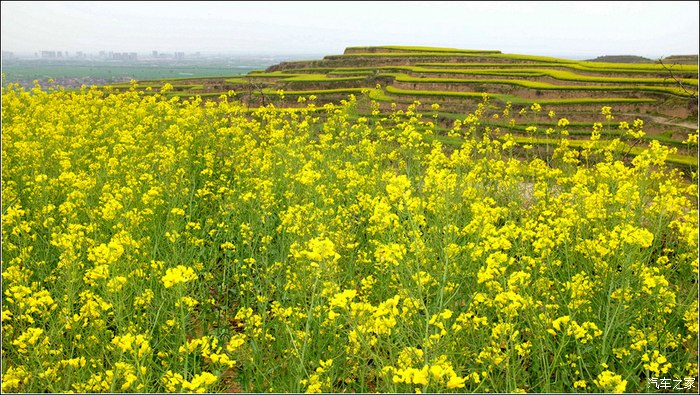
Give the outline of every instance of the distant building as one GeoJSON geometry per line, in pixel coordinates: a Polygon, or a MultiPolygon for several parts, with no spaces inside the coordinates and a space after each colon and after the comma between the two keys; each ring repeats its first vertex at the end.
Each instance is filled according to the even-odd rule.
{"type": "Polygon", "coordinates": [[[3,60],[4,59],[13,59],[14,57],[14,53],[10,51],[4,51],[4,50],[1,52],[3,60]]]}
{"type": "Polygon", "coordinates": [[[115,60],[137,60],[138,57],[136,52],[110,52],[110,59],[115,60]]]}
{"type": "Polygon", "coordinates": [[[157,50],[153,50],[152,53],[152,57],[154,58],[158,58],[158,52],[157,50]]]}
{"type": "Polygon", "coordinates": [[[44,59],[54,59],[57,57],[56,52],[57,51],[41,51],[41,58],[44,59]]]}
{"type": "Polygon", "coordinates": [[[175,54],[174,55],[176,60],[183,60],[185,57],[185,53],[183,52],[175,52],[175,54]]]}

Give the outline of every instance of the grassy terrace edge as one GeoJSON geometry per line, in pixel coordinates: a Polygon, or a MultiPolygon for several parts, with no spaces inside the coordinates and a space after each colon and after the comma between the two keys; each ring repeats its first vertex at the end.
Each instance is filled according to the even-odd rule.
{"type": "MultiPolygon", "coordinates": [[[[663,66],[650,64],[648,68],[632,67],[639,64],[620,64],[608,63],[603,66],[597,63],[580,61],[577,63],[570,63],[566,64],[542,62],[540,63],[516,64],[502,63],[485,63],[473,62],[475,63],[463,62],[458,63],[450,62],[420,62],[415,64],[415,66],[426,67],[434,67],[438,68],[459,66],[460,67],[488,67],[511,68],[517,68],[525,66],[530,67],[547,67],[566,68],[584,71],[592,71],[604,73],[608,72],[615,73],[645,73],[666,71],[663,66]]],[[[672,71],[698,73],[698,66],[686,64],[672,64],[672,71]]]]}
{"type": "Polygon", "coordinates": [[[690,97],[692,93],[679,88],[637,85],[633,86],[615,85],[557,85],[544,82],[539,82],[523,80],[501,79],[465,79],[443,78],[419,78],[395,74],[391,76],[398,82],[423,83],[467,84],[499,84],[519,86],[532,89],[541,90],[585,91],[630,91],[639,90],[665,93],[680,96],[690,97]]]}
{"type": "MultiPolygon", "coordinates": [[[[383,49],[394,50],[405,52],[438,52],[442,53],[445,52],[452,53],[483,54],[499,54],[502,52],[498,50],[478,50],[462,49],[438,47],[420,46],[400,46],[389,45],[385,46],[355,46],[346,48],[346,52],[363,51],[370,51],[375,49],[379,50],[383,49]]],[[[359,52],[362,53],[369,53],[367,52],[359,52]]]]}
{"type": "MultiPolygon", "coordinates": [[[[488,96],[504,102],[509,101],[513,103],[524,104],[531,104],[536,102],[540,104],[556,105],[577,104],[610,104],[633,103],[653,103],[657,100],[648,98],[585,98],[563,99],[535,100],[523,99],[519,97],[515,96],[500,94],[493,94],[489,93],[488,96]]],[[[484,93],[472,92],[431,91],[402,89],[391,86],[386,86],[386,91],[391,94],[413,96],[446,97],[482,98],[484,93]]]]}

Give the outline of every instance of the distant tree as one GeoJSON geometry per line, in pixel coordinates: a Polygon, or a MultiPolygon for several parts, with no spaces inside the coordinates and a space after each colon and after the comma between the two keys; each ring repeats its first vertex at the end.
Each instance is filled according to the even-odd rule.
{"type": "Polygon", "coordinates": [[[248,108],[250,107],[250,103],[254,96],[253,92],[256,91],[260,95],[262,102],[263,108],[269,100],[264,92],[263,87],[250,80],[246,86],[248,93],[247,97],[246,106],[248,108]]]}

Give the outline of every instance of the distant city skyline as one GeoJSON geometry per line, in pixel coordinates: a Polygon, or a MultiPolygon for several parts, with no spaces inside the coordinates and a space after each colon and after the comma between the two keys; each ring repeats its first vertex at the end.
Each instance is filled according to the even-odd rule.
{"type": "Polygon", "coordinates": [[[606,55],[634,55],[656,58],[663,56],[698,53],[698,2],[322,2],[12,2],[2,1],[2,53],[30,54],[51,51],[94,53],[101,52],[150,54],[154,51],[165,53],[227,53],[243,55],[304,55],[339,54],[348,46],[391,45],[417,45],[477,49],[494,49],[504,52],[576,58],[580,59],[606,55]]]}
{"type": "MultiPolygon", "coordinates": [[[[52,57],[56,58],[67,57],[98,57],[108,55],[130,54],[129,55],[135,54],[140,57],[155,58],[178,58],[207,55],[216,54],[227,54],[225,53],[203,53],[200,51],[161,51],[157,50],[139,51],[115,51],[103,49],[104,50],[86,51],[78,50],[70,51],[66,50],[46,49],[31,52],[21,51],[17,52],[13,51],[9,51],[2,49],[3,55],[18,55],[40,57],[52,57]]],[[[265,56],[251,54],[248,56],[265,56]]],[[[235,54],[228,53],[228,55],[235,56],[235,54]]],[[[238,56],[244,56],[247,54],[239,54],[238,56]]]]}

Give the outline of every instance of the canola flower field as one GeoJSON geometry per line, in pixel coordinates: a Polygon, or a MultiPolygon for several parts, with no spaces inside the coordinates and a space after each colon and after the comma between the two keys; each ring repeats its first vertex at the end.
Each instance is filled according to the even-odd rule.
{"type": "MultiPolygon", "coordinates": [[[[560,119],[544,158],[510,138],[496,139],[481,123],[485,112],[483,103],[444,136],[420,116],[420,103],[373,117],[358,116],[354,95],[337,106],[316,106],[310,97],[303,109],[283,110],[270,106],[249,110],[225,94],[217,101],[169,99],[169,85],[151,95],[134,86],[123,93],[95,87],[72,91],[36,88],[27,91],[9,83],[2,92],[2,391],[12,392],[646,392],[651,379],[698,379],[698,178],[664,162],[675,150],[652,140],[631,158],[612,143],[601,144],[599,123],[583,147],[571,148],[565,134],[568,120],[560,119]]],[[[630,140],[643,136],[642,123],[624,124],[630,140]]],[[[612,122],[615,110],[605,106],[601,114],[612,122]]],[[[697,148],[697,133],[687,143],[697,148]]]]}

